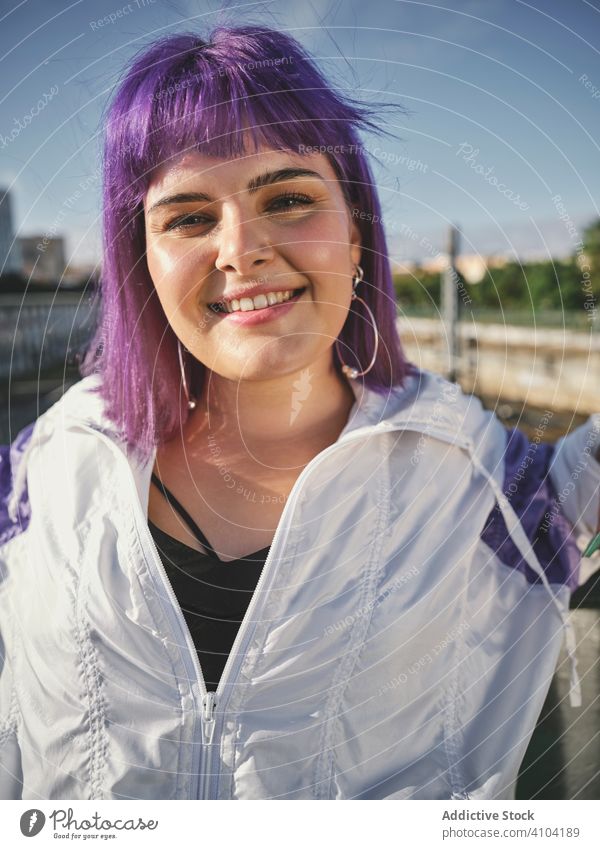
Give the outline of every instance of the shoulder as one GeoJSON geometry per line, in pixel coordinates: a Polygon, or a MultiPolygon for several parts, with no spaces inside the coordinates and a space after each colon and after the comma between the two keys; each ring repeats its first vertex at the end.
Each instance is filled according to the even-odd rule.
{"type": "Polygon", "coordinates": [[[396,407],[393,414],[425,434],[433,436],[437,434],[449,441],[455,441],[458,446],[474,452],[496,479],[502,479],[502,466],[506,449],[506,429],[492,410],[486,409],[478,397],[463,390],[459,384],[426,369],[415,369],[402,388],[395,387],[396,407]]]}
{"type": "Polygon", "coordinates": [[[29,505],[27,499],[26,492],[21,492],[18,500],[15,504],[11,498],[15,491],[19,472],[24,462],[24,458],[31,444],[35,423],[32,422],[19,431],[12,443],[0,445],[0,545],[11,539],[27,526],[29,518],[29,505]]]}
{"type": "MultiPolygon", "coordinates": [[[[480,399],[463,391],[459,385],[430,372],[421,371],[411,378],[410,389],[413,395],[412,405],[421,427],[434,433],[437,426],[456,434],[457,441],[478,458],[510,504],[550,581],[554,583],[567,584],[571,589],[577,585],[580,553],[572,534],[572,525],[562,511],[556,510],[557,496],[553,474],[558,446],[545,439],[553,413],[545,413],[529,436],[522,429],[506,427],[493,411],[485,409],[480,399]]],[[[537,583],[540,579],[528,566],[508,531],[501,509],[496,502],[488,517],[481,534],[481,539],[505,566],[523,573],[530,583],[537,583]]]]}
{"type": "Polygon", "coordinates": [[[63,443],[69,424],[78,423],[88,424],[98,430],[111,427],[104,414],[103,402],[100,393],[101,382],[97,375],[91,375],[77,382],[65,391],[62,396],[34,421],[23,427],[9,443],[0,445],[0,546],[27,529],[31,513],[27,485],[27,470],[33,454],[49,446],[51,451],[53,438],[59,437],[63,443]]]}

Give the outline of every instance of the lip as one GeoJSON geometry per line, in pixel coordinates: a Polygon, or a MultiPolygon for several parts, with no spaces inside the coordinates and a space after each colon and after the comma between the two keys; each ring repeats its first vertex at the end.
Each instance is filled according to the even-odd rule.
{"type": "Polygon", "coordinates": [[[212,314],[219,319],[234,323],[241,326],[247,326],[259,324],[280,318],[289,312],[302,297],[309,288],[305,287],[287,301],[257,310],[242,311],[238,311],[231,313],[224,313],[218,312],[212,314]]]}

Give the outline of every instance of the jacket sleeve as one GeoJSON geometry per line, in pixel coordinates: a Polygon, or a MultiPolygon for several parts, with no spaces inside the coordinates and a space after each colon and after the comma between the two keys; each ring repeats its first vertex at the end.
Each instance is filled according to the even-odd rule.
{"type": "Polygon", "coordinates": [[[18,739],[18,707],[13,678],[7,656],[4,642],[0,635],[0,800],[12,800],[22,798],[22,778],[21,755],[18,739]]]}
{"type": "MultiPolygon", "coordinates": [[[[515,511],[550,582],[568,586],[572,592],[600,567],[600,556],[582,560],[581,555],[590,536],[595,530],[599,504],[600,464],[595,457],[596,445],[600,445],[600,416],[593,416],[583,426],[554,444],[542,442],[544,427],[540,427],[531,440],[519,429],[507,429],[504,459],[504,476],[503,491],[515,511]]],[[[524,561],[509,535],[497,504],[488,517],[481,538],[506,565],[523,572],[531,583],[539,581],[524,561]]]]}
{"type": "Polygon", "coordinates": [[[28,521],[28,508],[26,496],[20,499],[16,513],[11,514],[9,507],[10,497],[14,490],[15,474],[31,437],[33,424],[19,433],[11,445],[0,445],[0,800],[21,799],[23,781],[18,733],[19,712],[15,684],[7,648],[10,643],[9,634],[11,625],[10,604],[8,596],[9,581],[8,568],[8,557],[9,541],[23,531],[28,521]]]}

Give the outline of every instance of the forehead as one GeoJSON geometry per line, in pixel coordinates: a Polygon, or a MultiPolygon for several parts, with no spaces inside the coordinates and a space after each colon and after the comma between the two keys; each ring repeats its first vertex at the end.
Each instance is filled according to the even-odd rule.
{"type": "Polygon", "coordinates": [[[319,153],[301,155],[291,151],[262,147],[256,152],[234,158],[222,158],[203,154],[197,151],[187,151],[169,162],[158,167],[153,173],[147,189],[144,201],[146,207],[156,200],[168,189],[181,188],[201,188],[215,195],[227,195],[242,191],[252,177],[265,172],[288,167],[298,167],[309,168],[317,172],[327,181],[337,181],[336,174],[326,155],[319,153]]]}

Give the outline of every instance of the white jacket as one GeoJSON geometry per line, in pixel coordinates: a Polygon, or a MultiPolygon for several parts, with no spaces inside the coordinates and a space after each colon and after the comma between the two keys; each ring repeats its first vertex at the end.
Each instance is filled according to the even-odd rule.
{"type": "MultiPolygon", "coordinates": [[[[217,691],[207,695],[190,633],[167,579],[147,525],[147,503],[154,456],[142,467],[130,458],[103,415],[100,399],[89,391],[98,378],[83,378],[0,454],[0,781],[0,798],[55,799],[488,799],[513,797],[517,772],[549,687],[565,632],[574,673],[574,643],[567,610],[581,555],[574,544],[595,532],[600,468],[592,453],[600,441],[600,414],[553,447],[509,431],[474,398],[429,372],[420,372],[385,399],[356,385],[356,404],[339,439],[307,464],[290,493],[258,584],[217,691]]],[[[572,674],[572,704],[579,702],[579,682],[572,674]]]]}

